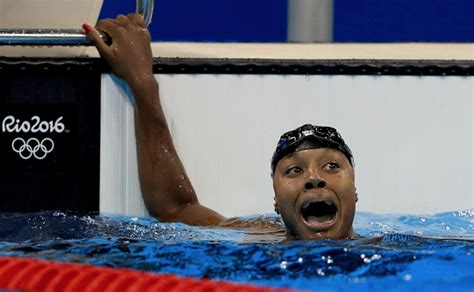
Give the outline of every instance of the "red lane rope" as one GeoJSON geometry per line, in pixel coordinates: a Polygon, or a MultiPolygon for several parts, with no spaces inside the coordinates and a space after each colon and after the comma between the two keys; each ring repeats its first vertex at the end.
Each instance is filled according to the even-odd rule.
{"type": "Polygon", "coordinates": [[[65,291],[70,292],[75,291],[79,292],[88,291],[120,292],[145,291],[198,291],[215,292],[240,291],[244,292],[271,291],[291,291],[286,289],[277,289],[240,284],[221,281],[214,281],[206,279],[201,280],[173,275],[158,275],[127,269],[118,269],[93,266],[79,264],[63,263],[25,258],[7,257],[0,257],[0,289],[11,289],[27,291],[65,291]]]}

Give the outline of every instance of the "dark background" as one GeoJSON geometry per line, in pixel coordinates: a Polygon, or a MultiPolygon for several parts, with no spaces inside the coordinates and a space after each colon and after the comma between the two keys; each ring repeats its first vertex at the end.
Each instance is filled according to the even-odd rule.
{"type": "Polygon", "coordinates": [[[34,71],[35,66],[25,66],[21,72],[4,68],[0,70],[0,120],[3,121],[4,117],[11,115],[23,121],[30,120],[32,116],[39,116],[42,121],[55,121],[62,116],[65,129],[63,133],[52,132],[42,133],[6,132],[0,131],[0,160],[3,166],[0,170],[0,212],[32,212],[46,210],[56,210],[86,212],[99,212],[100,150],[100,73],[73,72],[64,68],[64,72],[34,71]],[[25,160],[12,150],[12,141],[17,138],[27,139],[34,138],[41,140],[49,138],[55,142],[54,150],[42,160],[32,158],[25,160]]]}
{"type": "MultiPolygon", "coordinates": [[[[334,0],[334,33],[333,37],[336,42],[474,42],[474,1],[469,0],[334,0]]],[[[287,42],[287,0],[182,0],[164,1],[156,0],[154,17],[150,28],[154,41],[198,41],[221,42],[287,42]]],[[[135,1],[122,1],[104,0],[100,18],[113,17],[120,13],[124,14],[135,11],[135,1]]]]}

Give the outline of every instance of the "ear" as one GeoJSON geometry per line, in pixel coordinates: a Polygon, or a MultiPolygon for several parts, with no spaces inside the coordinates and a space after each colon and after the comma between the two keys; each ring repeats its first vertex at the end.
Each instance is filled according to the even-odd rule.
{"type": "Polygon", "coordinates": [[[277,203],[275,197],[274,200],[274,210],[279,216],[280,214],[280,210],[277,203]]]}

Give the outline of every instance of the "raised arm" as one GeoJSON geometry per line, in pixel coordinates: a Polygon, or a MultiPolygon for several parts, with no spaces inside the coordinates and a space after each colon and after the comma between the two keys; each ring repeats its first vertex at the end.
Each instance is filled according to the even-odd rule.
{"type": "Polygon", "coordinates": [[[166,221],[177,221],[194,225],[216,225],[226,220],[223,216],[199,204],[197,197],[174,147],[160,101],[158,84],[154,77],[152,70],[153,61],[150,42],[150,36],[141,16],[137,14],[129,14],[128,16],[120,15],[115,19],[100,20],[95,29],[86,24],[83,27],[103,58],[110,64],[113,72],[130,86],[135,99],[135,126],[140,183],[144,200],[150,214],[166,221]],[[98,30],[111,37],[111,44],[109,45],[101,38],[98,30]]]}

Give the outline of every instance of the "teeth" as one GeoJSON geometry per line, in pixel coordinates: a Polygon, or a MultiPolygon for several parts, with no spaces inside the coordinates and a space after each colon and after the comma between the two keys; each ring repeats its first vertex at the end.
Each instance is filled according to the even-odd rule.
{"type": "Polygon", "coordinates": [[[332,216],[326,215],[322,216],[308,216],[306,219],[307,222],[312,223],[323,223],[331,220],[332,218],[332,216]]]}
{"type": "Polygon", "coordinates": [[[329,201],[322,201],[320,202],[307,202],[300,208],[303,210],[309,207],[311,204],[316,203],[323,203],[327,205],[328,206],[334,206],[334,203],[329,201]]]}

